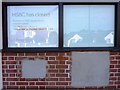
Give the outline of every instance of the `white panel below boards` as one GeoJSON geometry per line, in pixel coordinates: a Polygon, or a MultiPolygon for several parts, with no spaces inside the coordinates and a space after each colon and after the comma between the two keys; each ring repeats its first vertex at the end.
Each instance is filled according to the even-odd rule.
{"type": "Polygon", "coordinates": [[[48,61],[39,59],[29,60],[29,58],[25,58],[27,59],[22,60],[22,77],[25,78],[41,78],[41,79],[46,77],[47,69],[46,71],[47,62],[48,61]]]}
{"type": "Polygon", "coordinates": [[[72,81],[71,85],[74,87],[78,87],[83,86],[81,87],[90,86],[107,86],[109,83],[109,67],[110,63],[109,58],[109,52],[73,52],[72,55],[72,81]]]}

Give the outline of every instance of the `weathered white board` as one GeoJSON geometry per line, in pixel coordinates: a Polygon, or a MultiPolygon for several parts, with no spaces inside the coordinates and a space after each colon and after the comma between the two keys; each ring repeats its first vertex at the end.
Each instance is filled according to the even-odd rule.
{"type": "Polygon", "coordinates": [[[27,78],[45,78],[46,77],[47,69],[46,71],[47,61],[45,60],[36,59],[34,60],[30,60],[26,58],[25,60],[22,60],[22,77],[27,78]]]}
{"type": "Polygon", "coordinates": [[[109,67],[110,63],[109,58],[109,52],[73,52],[72,55],[72,81],[71,85],[74,87],[89,86],[107,86],[109,83],[109,67]]]}

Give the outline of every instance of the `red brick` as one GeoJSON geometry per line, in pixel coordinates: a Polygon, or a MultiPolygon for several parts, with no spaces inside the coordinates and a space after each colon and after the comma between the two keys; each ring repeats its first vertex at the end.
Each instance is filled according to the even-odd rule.
{"type": "Polygon", "coordinates": [[[120,85],[118,85],[117,89],[120,89],[120,85]]]}
{"type": "Polygon", "coordinates": [[[55,85],[55,82],[49,82],[48,85],[55,85]]]}
{"type": "Polygon", "coordinates": [[[8,60],[14,60],[14,57],[8,57],[8,60]]]}
{"type": "Polygon", "coordinates": [[[6,55],[5,54],[3,51],[2,56],[2,57],[6,55]]]}
{"type": "Polygon", "coordinates": [[[110,64],[117,64],[117,61],[110,61],[110,64]]]}
{"type": "Polygon", "coordinates": [[[7,73],[17,73],[17,70],[6,70],[7,73]]]}
{"type": "Polygon", "coordinates": [[[65,73],[65,70],[64,69],[60,69],[59,72],[60,73],[65,73]]]}
{"type": "Polygon", "coordinates": [[[118,52],[118,55],[120,55],[120,52],[118,52]]]}
{"type": "Polygon", "coordinates": [[[29,85],[35,85],[35,82],[29,82],[29,85]]]}
{"type": "Polygon", "coordinates": [[[9,85],[9,83],[7,82],[3,82],[3,85],[9,85]]]}
{"type": "Polygon", "coordinates": [[[26,58],[27,57],[15,57],[15,60],[22,60],[26,58]]]}
{"type": "Polygon", "coordinates": [[[110,52],[110,55],[119,55],[119,53],[117,52],[110,52]]]}
{"type": "Polygon", "coordinates": [[[60,51],[59,56],[65,56],[65,52],[61,52],[60,51]]]}
{"type": "Polygon", "coordinates": [[[45,56],[46,53],[39,53],[39,56],[45,56]]]}
{"type": "Polygon", "coordinates": [[[27,86],[27,89],[38,89],[38,86],[27,86]]]}
{"type": "Polygon", "coordinates": [[[7,86],[7,89],[18,89],[18,86],[13,85],[11,86],[7,86]]]}
{"type": "Polygon", "coordinates": [[[120,80],[120,77],[118,77],[118,80],[120,80]]]}
{"type": "Polygon", "coordinates": [[[37,78],[27,78],[24,80],[29,81],[39,81],[39,79],[37,78]]]}
{"type": "Polygon", "coordinates": [[[116,59],[120,59],[120,56],[117,56],[116,59]]]}
{"type": "Polygon", "coordinates": [[[114,61],[112,60],[116,60],[117,59],[113,56],[111,56],[110,59],[110,60],[114,61]]]}
{"type": "Polygon", "coordinates": [[[25,53],[25,56],[37,56],[37,53],[25,53]]]}
{"type": "Polygon", "coordinates": [[[58,53],[46,53],[46,56],[58,56],[58,53]]]}
{"type": "Polygon", "coordinates": [[[120,75],[119,71],[118,73],[115,73],[115,76],[120,76],[120,75]]]}
{"type": "Polygon", "coordinates": [[[68,74],[56,74],[56,77],[68,77],[68,74]]]}
{"type": "Polygon", "coordinates": [[[45,60],[49,60],[49,57],[45,57],[45,60]]]}
{"type": "Polygon", "coordinates": [[[110,80],[117,80],[117,77],[110,77],[110,80]]]}
{"type": "Polygon", "coordinates": [[[20,88],[18,89],[25,89],[25,86],[19,86],[20,88]]]}
{"type": "Polygon", "coordinates": [[[66,78],[66,81],[71,81],[71,78],[66,78]]]}
{"type": "Polygon", "coordinates": [[[10,85],[15,85],[15,82],[10,82],[10,85]]]}
{"type": "Polygon", "coordinates": [[[9,67],[6,65],[2,65],[3,70],[4,69],[7,69],[9,67]]]}
{"type": "Polygon", "coordinates": [[[68,68],[68,65],[56,65],[56,68],[68,68]]]}
{"type": "Polygon", "coordinates": [[[58,73],[58,70],[54,69],[50,69],[49,68],[48,73],[58,73]]]}
{"type": "Polygon", "coordinates": [[[28,82],[16,82],[17,85],[28,85],[28,82]]]}
{"type": "Polygon", "coordinates": [[[110,72],[117,72],[117,69],[110,69],[110,72]]]}
{"type": "Polygon", "coordinates": [[[66,79],[64,78],[59,78],[59,81],[66,81],[66,79]]]}
{"type": "Polygon", "coordinates": [[[119,84],[120,86],[120,81],[116,81],[115,84],[119,84]]]}
{"type": "Polygon", "coordinates": [[[25,78],[20,78],[19,80],[21,81],[25,81],[25,78]]]}
{"type": "Polygon", "coordinates": [[[63,57],[59,56],[55,58],[57,59],[55,60],[69,60],[69,58],[67,57],[63,57]]]}
{"type": "Polygon", "coordinates": [[[50,70],[51,69],[55,68],[55,65],[49,65],[50,70]]]}
{"type": "Polygon", "coordinates": [[[108,83],[111,85],[113,85],[114,84],[113,80],[108,83]]]}
{"type": "Polygon", "coordinates": [[[2,60],[7,60],[7,57],[2,57],[2,60]]]}
{"type": "Polygon", "coordinates": [[[55,60],[57,58],[53,57],[49,57],[49,60],[55,60]]]}
{"type": "Polygon", "coordinates": [[[3,86],[4,89],[7,89],[7,86],[3,86]]]}
{"type": "Polygon", "coordinates": [[[15,65],[9,65],[9,67],[10,69],[15,68],[15,65]]]}
{"type": "Polygon", "coordinates": [[[48,64],[58,64],[58,61],[48,61],[48,64]]]}
{"type": "Polygon", "coordinates": [[[120,68],[120,65],[115,65],[115,68],[120,68]]]}
{"type": "Polygon", "coordinates": [[[36,82],[36,85],[47,85],[49,83],[45,82],[36,82]]]}
{"type": "MultiPolygon", "coordinates": [[[[16,69],[13,68],[16,68],[16,64],[18,64],[19,61],[17,62],[18,59],[16,60],[16,58],[18,58],[18,56],[21,56],[19,57],[20,58],[24,59],[27,56],[23,57],[24,56],[24,53],[21,53],[21,55],[20,55],[20,53],[17,53],[17,57],[14,56],[10,56],[8,57],[8,56],[3,56],[6,57],[6,58],[4,58],[5,59],[5,61],[3,65],[6,65],[6,66],[3,66],[3,69],[4,71],[7,71],[7,70],[4,70],[6,68],[7,69],[8,67],[11,68],[9,69],[8,72],[10,72],[9,74],[4,74],[4,73],[6,73],[6,72],[3,73],[3,81],[5,81],[8,80],[7,84],[9,84],[9,85],[4,85],[4,87],[5,87],[7,88],[10,87],[10,84],[11,86],[15,86],[14,84],[17,83],[17,82],[14,81],[17,81],[20,82],[20,81],[25,81],[25,82],[28,82],[28,84],[27,85],[25,84],[25,85],[18,85],[18,87],[17,88],[20,89],[21,88],[22,89],[28,88],[28,89],[38,89],[39,88],[39,89],[44,89],[49,87],[50,88],[51,87],[51,88],[64,88],[67,87],[68,85],[72,85],[70,84],[71,83],[71,78],[68,78],[68,74],[65,74],[66,73],[72,72],[70,70],[64,70],[67,69],[69,65],[71,65],[72,64],[71,61],[69,59],[70,59],[70,57],[67,57],[67,59],[66,59],[66,57],[63,56],[67,54],[65,54],[66,52],[63,52],[63,55],[62,54],[60,56],[52,56],[54,54],[55,55],[54,51],[52,55],[50,52],[49,53],[47,53],[47,55],[50,54],[50,56],[48,56],[48,60],[49,62],[48,63],[49,65],[48,65],[47,71],[48,70],[48,76],[46,77],[46,79],[45,79],[46,81],[45,82],[44,81],[40,81],[40,79],[36,79],[34,80],[34,78],[31,78],[31,79],[25,79],[25,78],[23,78],[22,79],[18,77],[17,78],[12,78],[12,77],[16,77],[15,75],[17,74],[17,72],[16,73],[12,73],[9,71],[10,69],[13,69],[16,70],[16,69]],[[9,62],[6,62],[6,58],[8,58],[8,61],[12,61],[14,57],[16,61],[16,64],[8,65],[8,66],[5,64],[9,62]],[[68,59],[69,61],[64,61],[68,59]],[[47,84],[44,84],[44,83],[47,82],[47,84]],[[65,64],[69,64],[69,65],[65,65],[65,64]],[[56,60],[56,57],[57,57],[57,60],[56,60]],[[32,88],[30,86],[33,86],[32,88]],[[8,75],[10,76],[9,78],[8,75]],[[11,60],[9,60],[10,58],[11,60]],[[51,63],[50,61],[52,61],[51,63]],[[55,61],[57,61],[57,63],[55,61]],[[55,68],[57,68],[56,70],[55,68]],[[8,77],[7,79],[6,77],[8,77]],[[44,82],[43,84],[42,82],[44,82]],[[37,86],[36,84],[38,84],[37,86]],[[13,79],[13,80],[10,80],[13,79]],[[12,81],[10,82],[10,81],[12,81]],[[34,87],[34,86],[36,86],[34,87]],[[57,64],[57,65],[56,65],[57,64]],[[12,66],[13,65],[13,66],[12,66]],[[6,67],[7,66],[7,67],[6,67]],[[11,77],[11,78],[10,78],[11,77]],[[64,82],[65,81],[65,82],[64,82]],[[39,83],[39,84],[38,83],[39,83]]],[[[120,72],[120,69],[119,68],[120,68],[120,66],[119,65],[120,64],[120,61],[116,60],[120,58],[120,56],[119,56],[115,54],[115,56],[114,55],[110,56],[111,60],[110,60],[110,80],[109,83],[111,86],[107,86],[107,87],[102,87],[107,89],[111,89],[111,88],[114,89],[114,88],[118,88],[118,86],[120,83],[118,80],[120,80],[120,77],[119,76],[120,76],[119,73],[120,72]],[[112,85],[114,85],[112,86],[112,85]],[[118,64],[119,63],[119,64],[118,64]],[[119,71],[119,72],[118,71],[119,71]]],[[[21,68],[21,65],[18,65],[17,68],[21,68]],[[20,67],[19,67],[20,66],[20,67]]],[[[40,55],[40,53],[34,53],[38,55],[39,54],[40,55]]],[[[43,53],[43,56],[45,56],[45,53],[43,53]]],[[[84,87],[84,88],[88,88],[88,87],[84,87]]],[[[28,55],[25,53],[25,55],[28,55]]],[[[58,52],[57,55],[59,55],[58,52]]],[[[35,57],[35,56],[32,56],[32,57],[35,57]]],[[[11,89],[14,89],[14,88],[11,88],[11,89]]],[[[99,87],[96,87],[99,88],[99,87]]],[[[70,53],[71,54],[71,53],[70,53]]],[[[42,55],[42,54],[41,55],[42,55]]],[[[4,61],[4,60],[3,60],[4,61]]],[[[71,86],[70,86],[71,87],[71,86]]],[[[119,88],[120,88],[120,87],[119,88]]],[[[100,89],[101,89],[101,88],[100,89]]]]}
{"type": "Polygon", "coordinates": [[[39,89],[43,89],[44,90],[46,86],[38,86],[39,89]]]}
{"type": "Polygon", "coordinates": [[[55,77],[57,75],[53,74],[49,74],[50,77],[55,77]]]}
{"type": "Polygon", "coordinates": [[[2,64],[6,64],[6,61],[2,61],[2,64]]]}
{"type": "Polygon", "coordinates": [[[56,85],[68,85],[68,82],[56,82],[56,85]]]}
{"type": "Polygon", "coordinates": [[[16,64],[16,61],[6,61],[6,64],[16,64]]]}
{"type": "Polygon", "coordinates": [[[110,68],[114,68],[114,65],[110,65],[110,68]]]}
{"type": "Polygon", "coordinates": [[[58,90],[58,86],[52,85],[48,86],[46,86],[46,89],[53,90],[58,90]]]}
{"type": "Polygon", "coordinates": [[[114,76],[114,73],[110,73],[110,76],[114,76]]]}
{"type": "Polygon", "coordinates": [[[59,61],[59,64],[65,64],[65,61],[59,61]]]}
{"type": "Polygon", "coordinates": [[[18,53],[17,52],[18,56],[24,56],[26,54],[24,53],[18,53]]]}
{"type": "Polygon", "coordinates": [[[120,60],[119,59],[118,64],[120,64],[120,60]]]}
{"type": "Polygon", "coordinates": [[[5,53],[4,56],[17,56],[17,53],[5,53]]]}
{"type": "Polygon", "coordinates": [[[6,70],[5,71],[3,68],[2,73],[5,73],[6,70]]]}
{"type": "Polygon", "coordinates": [[[58,81],[58,78],[48,78],[47,81],[58,81]]]}
{"type": "Polygon", "coordinates": [[[5,77],[3,77],[3,81],[7,81],[5,77]]]}
{"type": "Polygon", "coordinates": [[[18,78],[7,78],[7,81],[18,81],[18,78]]]}
{"type": "Polygon", "coordinates": [[[116,86],[106,86],[108,87],[104,87],[107,89],[116,89],[116,86]]]}
{"type": "Polygon", "coordinates": [[[3,74],[2,73],[3,77],[8,77],[8,74],[3,74]]]}
{"type": "Polygon", "coordinates": [[[15,77],[17,75],[15,74],[10,74],[10,77],[15,77]]]}

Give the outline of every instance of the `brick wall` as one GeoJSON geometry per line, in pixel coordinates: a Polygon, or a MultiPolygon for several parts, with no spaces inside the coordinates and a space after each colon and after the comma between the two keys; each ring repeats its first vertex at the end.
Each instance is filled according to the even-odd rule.
{"type": "MultiPolygon", "coordinates": [[[[37,89],[54,88],[74,88],[72,87],[71,86],[71,65],[72,67],[71,58],[71,52],[48,52],[46,53],[2,53],[2,63],[3,81],[3,88],[6,89],[37,89]],[[42,79],[32,78],[22,78],[21,75],[21,64],[20,60],[23,58],[27,58],[25,57],[32,58],[39,58],[47,60],[47,72],[46,77],[42,79]]],[[[108,86],[98,87],[80,87],[83,89],[120,89],[120,52],[110,52],[110,70],[109,68],[110,73],[109,84],[108,86]]]]}

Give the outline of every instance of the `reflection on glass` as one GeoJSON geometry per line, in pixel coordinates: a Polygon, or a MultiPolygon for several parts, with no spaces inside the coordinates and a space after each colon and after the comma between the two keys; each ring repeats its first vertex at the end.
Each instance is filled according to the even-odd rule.
{"type": "Polygon", "coordinates": [[[64,47],[113,47],[114,45],[114,16],[114,5],[64,5],[64,47]]]}
{"type": "Polygon", "coordinates": [[[41,6],[9,6],[7,7],[8,13],[7,12],[8,18],[8,47],[58,47],[58,21],[58,5],[52,5],[46,6],[48,5],[43,5],[41,6]]]}

